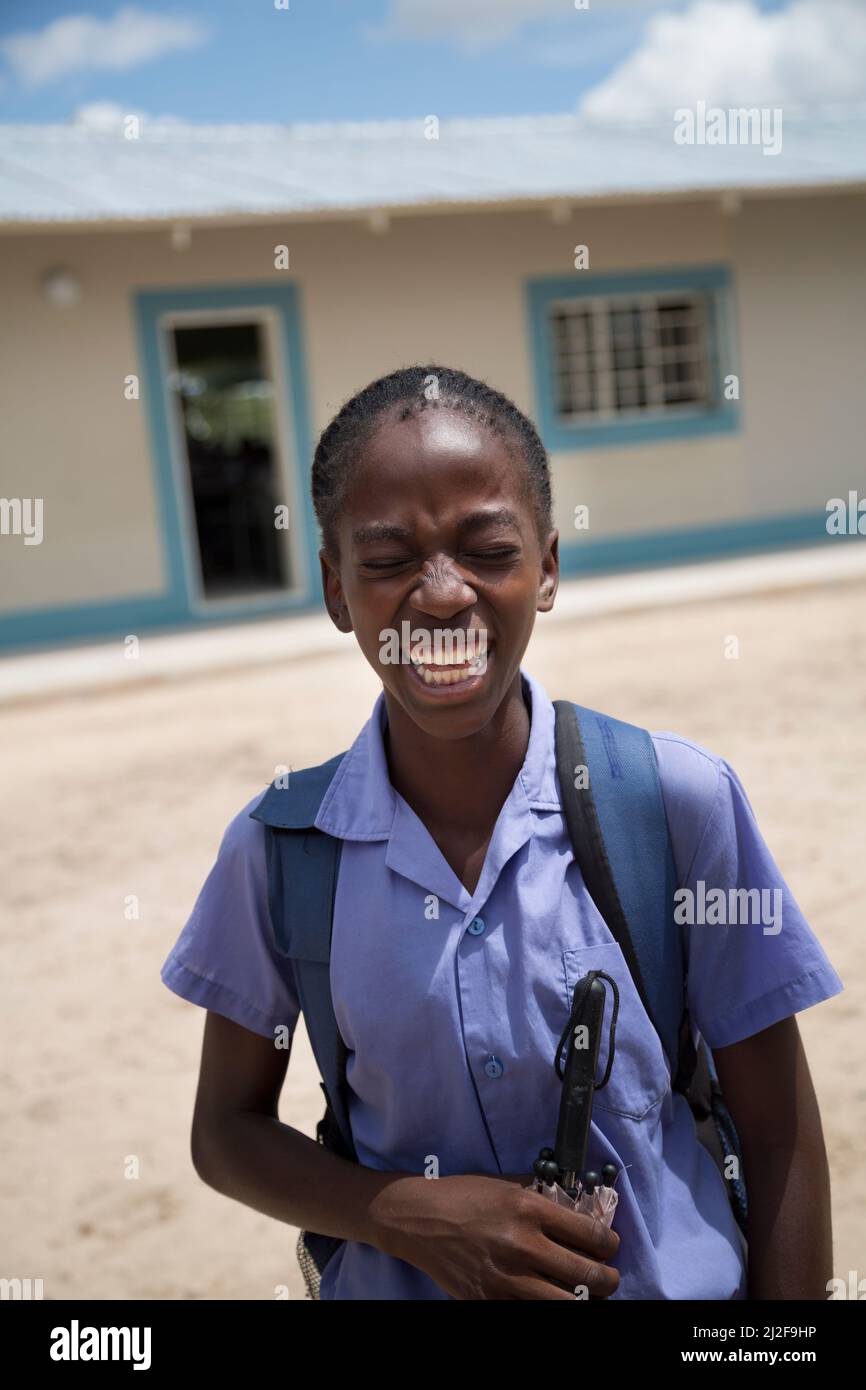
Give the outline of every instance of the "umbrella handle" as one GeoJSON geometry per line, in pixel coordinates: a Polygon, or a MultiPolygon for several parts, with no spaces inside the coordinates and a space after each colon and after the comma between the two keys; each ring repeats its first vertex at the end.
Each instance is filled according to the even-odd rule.
{"type": "Polygon", "coordinates": [[[574,1176],[585,1168],[601,1033],[606,991],[597,971],[591,973],[576,986],[568,1028],[560,1041],[555,1064],[558,1076],[562,1048],[568,1043],[562,1081],[562,1091],[553,1159],[561,1172],[566,1175],[566,1187],[574,1186],[574,1176]],[[586,1027],[588,1046],[575,1047],[575,1033],[582,1027],[586,1027]]]}
{"type": "Polygon", "coordinates": [[[609,1079],[615,1053],[615,1029],[619,1008],[619,991],[615,980],[603,971],[591,971],[577,983],[574,991],[570,1016],[559,1041],[554,1061],[554,1068],[559,1079],[564,1080],[564,1072],[561,1062],[563,1050],[574,1036],[574,1028],[581,1019],[586,1005],[586,999],[594,980],[601,979],[609,982],[613,995],[613,1003],[609,1035],[608,1059],[602,1080],[594,1084],[594,1089],[599,1089],[606,1085],[609,1079]]]}

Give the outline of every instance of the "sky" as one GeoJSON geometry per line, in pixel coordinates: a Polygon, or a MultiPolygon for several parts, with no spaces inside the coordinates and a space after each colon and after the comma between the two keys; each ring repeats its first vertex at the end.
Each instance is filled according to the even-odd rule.
{"type": "Polygon", "coordinates": [[[176,0],[172,3],[119,3],[115,0],[3,0],[0,4],[0,122],[101,122],[126,112],[199,123],[320,121],[580,112],[596,119],[639,119],[702,99],[713,105],[809,105],[866,101],[866,0],[176,0]]]}

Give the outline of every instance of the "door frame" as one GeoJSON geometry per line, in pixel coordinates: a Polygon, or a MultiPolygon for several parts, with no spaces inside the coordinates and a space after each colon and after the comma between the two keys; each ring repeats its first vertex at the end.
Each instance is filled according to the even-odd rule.
{"type": "Polygon", "coordinates": [[[172,621],[206,623],[260,616],[312,607],[319,584],[317,527],[308,484],[311,440],[301,333],[299,295],[296,285],[266,283],[133,290],[143,396],[149,425],[167,588],[166,598],[172,621]],[[177,322],[220,322],[246,315],[267,324],[266,343],[273,383],[279,478],[290,507],[289,545],[293,580],[291,588],[252,595],[208,599],[204,596],[200,574],[189,470],[168,379],[174,368],[167,355],[169,326],[177,322]]]}

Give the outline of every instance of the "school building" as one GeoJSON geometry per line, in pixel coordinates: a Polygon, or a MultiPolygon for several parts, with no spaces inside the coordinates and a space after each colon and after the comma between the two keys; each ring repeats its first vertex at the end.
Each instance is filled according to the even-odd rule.
{"type": "Polygon", "coordinates": [[[320,609],[318,538],[307,484],[315,437],[345,398],[374,377],[409,362],[440,361],[488,379],[534,417],[550,453],[564,573],[587,575],[776,548],[845,543],[826,529],[828,500],[866,491],[862,441],[866,432],[866,114],[826,111],[786,115],[779,145],[674,139],[675,120],[607,127],[572,116],[322,125],[193,127],[171,122],[0,128],[0,251],[2,462],[0,481],[0,647],[11,650],[320,609]]]}

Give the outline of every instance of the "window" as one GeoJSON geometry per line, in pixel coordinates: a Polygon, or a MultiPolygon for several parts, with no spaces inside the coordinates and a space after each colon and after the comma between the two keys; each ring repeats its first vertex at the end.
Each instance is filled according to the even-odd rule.
{"type": "Polygon", "coordinates": [[[536,283],[529,288],[536,348],[536,372],[542,425],[548,447],[565,448],[576,443],[628,442],[674,434],[735,427],[736,403],[724,399],[724,376],[736,371],[727,341],[721,347],[720,328],[727,321],[726,272],[695,272],[692,286],[687,272],[672,273],[666,286],[664,275],[603,277],[536,283]]]}
{"type": "Polygon", "coordinates": [[[554,343],[557,410],[563,418],[608,418],[629,411],[657,411],[710,403],[706,348],[707,332],[706,304],[700,297],[645,297],[597,299],[588,304],[563,302],[552,307],[551,321],[554,343]]]}

